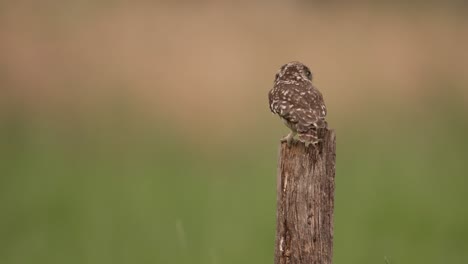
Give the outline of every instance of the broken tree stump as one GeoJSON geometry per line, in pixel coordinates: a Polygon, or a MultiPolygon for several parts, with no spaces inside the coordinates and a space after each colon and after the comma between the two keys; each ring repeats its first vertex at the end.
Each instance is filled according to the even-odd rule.
{"type": "Polygon", "coordinates": [[[285,143],[281,143],[280,148],[277,178],[277,223],[275,247],[275,264],[332,264],[333,234],[333,222],[334,204],[336,145],[334,130],[320,129],[318,134],[322,141],[316,146],[306,147],[304,143],[294,142],[289,146],[285,143]]]}

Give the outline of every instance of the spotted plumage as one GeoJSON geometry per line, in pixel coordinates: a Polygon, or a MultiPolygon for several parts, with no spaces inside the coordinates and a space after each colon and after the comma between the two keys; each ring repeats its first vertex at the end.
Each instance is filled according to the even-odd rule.
{"type": "Polygon", "coordinates": [[[299,140],[305,143],[306,145],[318,143],[317,128],[323,128],[327,127],[327,123],[325,119],[327,112],[323,97],[319,90],[312,85],[312,74],[308,67],[299,62],[291,62],[282,66],[276,75],[273,88],[269,93],[269,98],[270,110],[275,114],[279,115],[282,120],[292,132],[282,140],[291,143],[296,133],[299,140]]]}

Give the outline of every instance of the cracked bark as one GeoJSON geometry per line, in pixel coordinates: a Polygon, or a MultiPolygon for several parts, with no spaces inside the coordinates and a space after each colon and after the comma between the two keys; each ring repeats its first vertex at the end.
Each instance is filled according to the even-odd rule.
{"type": "Polygon", "coordinates": [[[334,130],[319,129],[319,137],[323,140],[316,147],[310,145],[307,149],[303,143],[295,142],[289,146],[285,143],[280,144],[280,148],[277,179],[277,224],[275,248],[275,264],[332,264],[333,232],[333,219],[334,203],[336,146],[334,130]]]}

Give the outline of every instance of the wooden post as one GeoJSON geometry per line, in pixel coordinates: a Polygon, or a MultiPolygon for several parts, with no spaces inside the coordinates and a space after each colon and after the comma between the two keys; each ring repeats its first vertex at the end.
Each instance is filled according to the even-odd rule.
{"type": "Polygon", "coordinates": [[[315,147],[311,145],[306,148],[304,143],[294,142],[289,146],[285,143],[280,144],[280,148],[277,181],[277,224],[275,248],[275,264],[332,264],[333,230],[333,219],[334,203],[336,146],[334,130],[320,129],[318,134],[322,141],[315,147]]]}

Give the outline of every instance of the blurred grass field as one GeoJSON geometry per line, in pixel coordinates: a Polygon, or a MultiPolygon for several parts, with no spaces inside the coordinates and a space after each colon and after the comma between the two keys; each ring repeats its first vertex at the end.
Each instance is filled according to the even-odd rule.
{"type": "MultiPolygon", "coordinates": [[[[249,137],[238,138],[222,147],[206,146],[204,138],[194,142],[185,142],[180,133],[161,133],[168,128],[149,118],[142,122],[142,116],[127,113],[127,117],[116,116],[114,111],[101,119],[57,123],[16,116],[1,123],[1,174],[0,263],[272,263],[275,222],[275,184],[277,141],[280,129],[257,128],[249,137]]],[[[382,263],[385,256],[393,263],[463,263],[467,261],[468,211],[466,204],[468,141],[468,123],[462,105],[451,105],[428,121],[422,118],[415,122],[405,114],[380,118],[377,114],[362,116],[362,123],[342,124],[338,130],[335,230],[335,263],[382,263]]]]}
{"type": "Polygon", "coordinates": [[[330,5],[281,4],[245,6],[211,2],[194,6],[188,4],[103,2],[99,5],[71,3],[37,6],[27,2],[3,4],[0,28],[0,258],[0,264],[33,263],[185,263],[221,264],[238,263],[273,263],[275,224],[277,142],[287,131],[281,122],[269,113],[266,95],[278,67],[289,60],[299,59],[310,65],[315,74],[314,81],[323,92],[330,111],[329,125],[337,131],[337,156],[334,263],[385,263],[385,257],[391,263],[468,263],[468,154],[467,69],[468,21],[463,15],[466,9],[445,5],[423,8],[351,6],[330,5]],[[296,41],[278,41],[278,33],[289,29],[296,41]],[[285,22],[277,25],[279,11],[285,22]]]}

